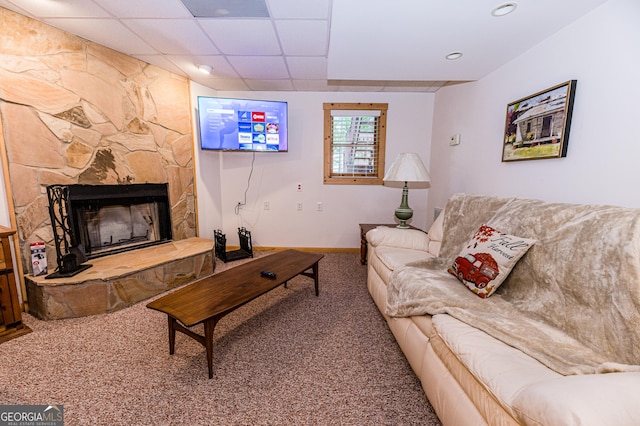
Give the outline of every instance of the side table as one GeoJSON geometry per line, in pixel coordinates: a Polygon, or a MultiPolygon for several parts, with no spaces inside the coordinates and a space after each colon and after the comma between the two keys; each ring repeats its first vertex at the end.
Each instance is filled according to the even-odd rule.
{"type": "MultiPolygon", "coordinates": [[[[380,226],[391,227],[396,227],[398,224],[359,224],[361,237],[361,247],[360,254],[361,256],[360,261],[364,266],[367,262],[367,253],[368,249],[366,237],[366,233],[371,230],[380,226]]],[[[410,229],[415,229],[420,230],[410,225],[409,226],[410,229]]]]}
{"type": "Polygon", "coordinates": [[[21,313],[22,310],[19,299],[15,276],[13,269],[13,253],[10,245],[9,238],[17,231],[0,225],[0,343],[4,342],[27,333],[32,332],[30,328],[23,324],[21,313]]]}

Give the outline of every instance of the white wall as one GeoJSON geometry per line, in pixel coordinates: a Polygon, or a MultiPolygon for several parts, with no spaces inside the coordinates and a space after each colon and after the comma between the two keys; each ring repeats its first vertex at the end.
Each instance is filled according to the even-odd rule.
{"type": "Polygon", "coordinates": [[[640,3],[636,0],[611,0],[479,81],[440,89],[436,94],[430,170],[433,182],[429,197],[429,213],[435,207],[442,207],[453,193],[461,192],[524,197],[563,202],[609,204],[640,208],[640,139],[638,132],[640,89],[640,59],[638,55],[640,39],[640,3]],[[578,80],[567,157],[563,158],[501,163],[501,152],[507,104],[570,79],[578,80]],[[461,133],[461,145],[452,147],[448,145],[449,136],[461,133]]]}
{"type": "MultiPolygon", "coordinates": [[[[252,232],[253,245],[267,247],[355,248],[360,246],[358,223],[394,223],[394,209],[400,204],[401,189],[368,185],[323,185],[323,102],[388,102],[386,161],[387,169],[399,152],[418,152],[425,163],[429,164],[431,125],[434,95],[429,93],[340,93],[318,92],[218,92],[192,82],[192,94],[194,107],[197,95],[280,100],[288,101],[289,111],[289,153],[256,153],[251,175],[253,154],[249,153],[201,151],[196,140],[196,156],[199,228],[201,237],[213,238],[213,229],[220,229],[226,234],[229,245],[237,245],[237,228],[243,226],[252,232]],[[236,215],[235,208],[237,203],[246,201],[246,205],[236,215]],[[323,202],[323,212],[316,211],[317,202],[323,202]],[[297,211],[297,202],[303,202],[303,211],[297,211]],[[297,183],[302,183],[303,191],[297,193],[297,183]],[[264,201],[269,201],[270,209],[264,210],[264,201]]],[[[414,210],[413,225],[424,229],[428,220],[426,211],[428,190],[410,190],[409,203],[414,210]]]]}
{"type": "Polygon", "coordinates": [[[216,154],[204,152],[199,149],[199,141],[197,123],[198,118],[197,103],[197,96],[202,95],[209,95],[213,92],[210,89],[191,81],[192,116],[193,120],[194,150],[194,155],[196,179],[196,193],[198,228],[198,236],[205,238],[213,238],[213,229],[212,224],[216,224],[217,230],[222,222],[222,196],[221,175],[222,157],[216,154]]]}

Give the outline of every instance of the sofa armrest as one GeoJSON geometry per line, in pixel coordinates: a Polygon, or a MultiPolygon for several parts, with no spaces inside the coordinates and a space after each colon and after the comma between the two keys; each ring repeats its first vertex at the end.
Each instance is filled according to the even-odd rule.
{"type": "Polygon", "coordinates": [[[428,252],[430,239],[428,235],[422,231],[414,229],[401,229],[382,226],[371,230],[366,235],[367,241],[372,247],[383,246],[394,247],[418,250],[428,252]]]}

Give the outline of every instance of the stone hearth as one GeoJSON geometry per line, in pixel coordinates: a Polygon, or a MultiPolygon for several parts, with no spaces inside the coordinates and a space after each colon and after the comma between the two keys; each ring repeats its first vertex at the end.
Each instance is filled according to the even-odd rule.
{"type": "Polygon", "coordinates": [[[66,278],[45,279],[45,276],[25,276],[30,313],[40,319],[49,320],[77,317],[105,313],[119,310],[178,286],[212,274],[215,266],[214,240],[198,238],[190,238],[89,260],[92,267],[72,277],[66,278]]]}

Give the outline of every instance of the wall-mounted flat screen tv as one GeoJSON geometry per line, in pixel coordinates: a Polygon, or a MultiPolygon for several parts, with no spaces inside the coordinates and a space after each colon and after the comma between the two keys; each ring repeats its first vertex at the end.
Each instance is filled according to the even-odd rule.
{"type": "Polygon", "coordinates": [[[283,101],[257,100],[198,96],[198,124],[201,149],[206,150],[236,151],[251,152],[259,151],[270,152],[288,152],[288,103],[283,101]]]}

